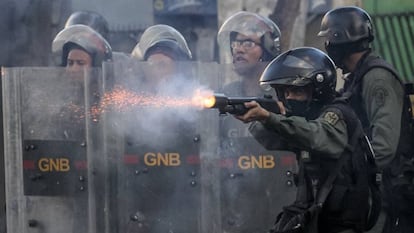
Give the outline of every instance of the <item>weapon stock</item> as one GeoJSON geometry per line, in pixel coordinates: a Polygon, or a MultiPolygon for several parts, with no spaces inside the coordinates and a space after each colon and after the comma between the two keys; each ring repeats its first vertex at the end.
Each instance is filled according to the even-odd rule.
{"type": "Polygon", "coordinates": [[[273,99],[271,95],[264,95],[264,97],[229,97],[221,93],[215,93],[214,95],[215,101],[214,105],[213,105],[208,108],[215,108],[219,110],[220,114],[225,114],[227,113],[235,115],[244,115],[249,109],[245,107],[244,103],[255,101],[264,108],[269,111],[276,113],[280,113],[280,110],[275,99],[273,99]]]}

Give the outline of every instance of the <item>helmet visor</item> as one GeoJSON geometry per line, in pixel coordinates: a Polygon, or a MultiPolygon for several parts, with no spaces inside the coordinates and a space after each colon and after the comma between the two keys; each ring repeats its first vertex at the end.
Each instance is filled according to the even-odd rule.
{"type": "Polygon", "coordinates": [[[272,33],[274,29],[274,25],[271,24],[271,21],[264,20],[261,16],[248,12],[239,12],[229,18],[224,22],[219,31],[217,39],[218,43],[223,54],[227,58],[231,56],[231,45],[230,47],[232,33],[239,33],[244,35],[248,37],[261,38],[267,31],[272,33]]]}
{"type": "Polygon", "coordinates": [[[283,61],[274,60],[273,62],[278,62],[278,64],[269,64],[265,70],[260,80],[260,85],[283,85],[304,86],[312,82],[311,78],[315,69],[313,65],[306,60],[295,56],[290,55],[286,55],[283,61]]]}
{"type": "Polygon", "coordinates": [[[70,42],[76,44],[82,48],[91,55],[94,53],[96,61],[93,62],[99,65],[105,59],[110,59],[112,56],[112,51],[110,46],[108,42],[98,33],[88,26],[84,25],[74,25],[66,28],[57,34],[52,43],[52,52],[57,58],[60,57],[64,60],[67,58],[62,57],[66,55],[67,51],[63,51],[64,45],[70,42]]]}
{"type": "Polygon", "coordinates": [[[132,52],[133,56],[143,61],[147,52],[150,48],[161,42],[164,43],[175,43],[172,49],[177,49],[181,50],[181,53],[186,55],[191,60],[192,55],[188,46],[183,36],[175,29],[169,26],[165,25],[156,25],[149,28],[145,31],[141,37],[139,42],[132,52]]]}
{"type": "Polygon", "coordinates": [[[89,52],[96,52],[93,50],[97,50],[104,51],[109,50],[110,47],[107,41],[100,35],[88,26],[82,25],[74,25],[66,28],[57,34],[55,38],[52,43],[52,52],[61,52],[65,43],[71,42],[77,44],[89,52]]]}

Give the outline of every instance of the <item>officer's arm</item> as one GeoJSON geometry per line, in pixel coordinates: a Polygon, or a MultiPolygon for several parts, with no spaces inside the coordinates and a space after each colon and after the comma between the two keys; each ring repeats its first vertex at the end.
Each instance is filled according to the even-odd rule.
{"type": "Polygon", "coordinates": [[[290,149],[288,143],[277,133],[270,128],[270,129],[266,128],[262,123],[258,121],[255,121],[251,123],[249,127],[249,131],[254,138],[263,146],[268,150],[288,150],[290,149]]]}
{"type": "Polygon", "coordinates": [[[400,131],[401,117],[403,102],[403,88],[399,81],[388,71],[380,68],[374,68],[364,76],[362,86],[362,94],[363,102],[368,119],[370,123],[371,139],[372,137],[371,143],[376,155],[376,161],[380,168],[382,168],[390,162],[391,162],[395,155],[397,148],[400,131]]]}
{"type": "Polygon", "coordinates": [[[270,116],[263,125],[267,129],[277,134],[291,145],[300,149],[316,151],[331,157],[337,158],[341,155],[347,144],[348,140],[346,125],[341,114],[336,110],[327,109],[318,119],[309,121],[302,117],[288,117],[278,114],[271,113],[270,116]]]}

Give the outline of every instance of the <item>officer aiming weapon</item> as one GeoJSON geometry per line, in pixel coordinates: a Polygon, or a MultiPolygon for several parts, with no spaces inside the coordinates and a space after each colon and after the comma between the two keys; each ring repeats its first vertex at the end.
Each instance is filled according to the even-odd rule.
{"type": "Polygon", "coordinates": [[[220,114],[225,114],[227,113],[235,115],[244,115],[249,109],[245,107],[244,103],[255,101],[267,110],[276,113],[280,113],[280,110],[276,101],[271,95],[264,95],[264,97],[229,97],[221,93],[215,93],[215,94],[205,99],[204,104],[204,108],[215,108],[219,110],[220,114]]]}

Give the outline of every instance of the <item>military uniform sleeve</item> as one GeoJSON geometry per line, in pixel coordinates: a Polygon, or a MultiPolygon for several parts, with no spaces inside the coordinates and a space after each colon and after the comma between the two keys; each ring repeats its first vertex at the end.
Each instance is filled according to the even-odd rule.
{"type": "Polygon", "coordinates": [[[400,133],[401,116],[402,112],[404,91],[402,86],[398,80],[387,70],[380,68],[375,68],[371,70],[364,76],[362,86],[362,96],[364,108],[367,114],[368,119],[370,123],[369,129],[371,132],[371,143],[376,155],[376,161],[380,168],[384,168],[387,164],[391,162],[395,155],[397,149],[400,133]]]}
{"type": "MultiPolygon", "coordinates": [[[[280,149],[292,149],[292,148],[317,152],[335,159],[340,157],[348,142],[347,130],[345,122],[342,115],[338,109],[328,109],[323,112],[319,118],[309,121],[302,117],[296,117],[294,116],[288,117],[278,114],[271,113],[270,117],[263,125],[262,130],[269,130],[276,134],[288,143],[290,148],[277,148],[280,149]]],[[[251,132],[255,138],[258,134],[257,132],[253,133],[251,127],[251,132]]]]}
{"type": "Polygon", "coordinates": [[[270,129],[266,128],[261,122],[256,121],[251,123],[249,127],[249,131],[254,138],[263,146],[268,150],[284,150],[289,149],[288,144],[287,142],[274,131],[270,128],[270,129]]]}

